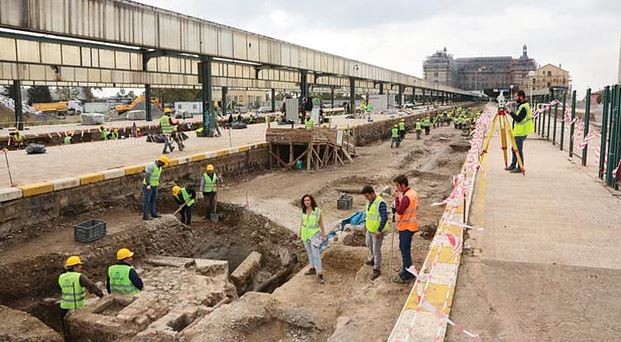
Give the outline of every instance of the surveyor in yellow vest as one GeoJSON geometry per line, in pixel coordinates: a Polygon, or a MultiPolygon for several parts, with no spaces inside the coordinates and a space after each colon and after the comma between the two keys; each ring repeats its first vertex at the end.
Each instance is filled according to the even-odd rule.
{"type": "Polygon", "coordinates": [[[71,131],[67,131],[65,136],[64,139],[64,143],[65,145],[69,145],[73,143],[73,132],[71,131]]]}
{"type": "Polygon", "coordinates": [[[140,293],[144,286],[143,282],[136,271],[131,265],[134,253],[130,250],[126,248],[122,248],[117,251],[116,255],[117,263],[108,268],[106,286],[108,293],[112,294],[117,293],[117,294],[134,296],[140,293]]]}
{"type": "Polygon", "coordinates": [[[312,129],[314,125],[314,121],[309,113],[307,113],[305,119],[304,124],[306,129],[311,130],[313,130],[312,129]]]}
{"type": "Polygon", "coordinates": [[[386,224],[388,220],[388,214],[386,204],[382,197],[378,196],[375,192],[372,186],[367,185],[362,189],[362,193],[368,201],[366,209],[366,217],[365,221],[366,233],[366,244],[372,257],[366,264],[373,267],[373,272],[371,276],[372,281],[381,275],[381,248],[386,224]]]}
{"type": "Polygon", "coordinates": [[[319,283],[323,284],[325,283],[322,271],[320,248],[321,243],[326,239],[326,234],[321,211],[317,206],[316,202],[312,195],[307,194],[302,197],[301,203],[302,211],[302,217],[299,235],[303,243],[308,255],[310,269],[303,274],[308,275],[312,275],[317,274],[319,283]]]}
{"type": "Polygon", "coordinates": [[[205,219],[209,220],[211,215],[214,211],[216,207],[217,201],[218,179],[215,169],[214,165],[210,164],[206,166],[206,171],[202,175],[200,185],[200,189],[204,198],[206,207],[205,219]]]}
{"type": "Polygon", "coordinates": [[[418,140],[420,140],[422,132],[422,125],[420,119],[416,121],[415,127],[415,131],[417,139],[418,140]]]}
{"type": "Polygon", "coordinates": [[[63,328],[66,339],[70,336],[64,319],[70,310],[80,309],[85,306],[86,293],[86,289],[99,297],[105,296],[102,290],[97,287],[95,283],[82,273],[82,263],[79,256],[69,256],[64,263],[65,272],[59,276],[58,282],[61,292],[60,308],[63,328]]]}
{"type": "Polygon", "coordinates": [[[165,156],[160,156],[157,160],[147,165],[145,169],[143,180],[143,220],[148,220],[160,217],[157,213],[156,206],[156,202],[158,190],[160,183],[160,179],[163,167],[169,165],[169,159],[165,156]]]}
{"type": "Polygon", "coordinates": [[[192,208],[195,203],[196,193],[192,186],[188,187],[182,187],[175,185],[172,189],[172,194],[177,204],[182,205],[180,210],[181,218],[181,222],[189,226],[191,223],[192,212],[192,208]]]}
{"type": "Polygon", "coordinates": [[[399,147],[400,143],[399,130],[398,125],[394,125],[391,129],[391,148],[395,147],[399,147]]]}
{"type": "MultiPolygon", "coordinates": [[[[513,135],[514,135],[520,159],[523,166],[524,164],[523,145],[525,140],[529,134],[534,132],[534,123],[532,110],[529,104],[526,100],[525,92],[522,90],[518,90],[515,95],[515,100],[518,105],[516,112],[508,112],[513,119],[513,135]]],[[[515,151],[512,150],[512,163],[505,169],[513,173],[521,173],[517,158],[515,151]]]]}

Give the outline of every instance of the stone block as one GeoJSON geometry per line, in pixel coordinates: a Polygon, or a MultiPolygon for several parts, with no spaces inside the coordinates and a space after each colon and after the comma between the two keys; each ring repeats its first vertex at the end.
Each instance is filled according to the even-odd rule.
{"type": "Polygon", "coordinates": [[[117,169],[112,169],[106,170],[102,172],[105,180],[109,179],[118,178],[125,176],[125,172],[124,169],[120,168],[115,168],[117,169]]]}
{"type": "Polygon", "coordinates": [[[22,197],[22,189],[20,188],[1,188],[0,191],[0,202],[4,202],[20,198],[22,197]]]}
{"type": "Polygon", "coordinates": [[[148,263],[155,266],[179,267],[186,267],[195,263],[195,259],[191,258],[173,257],[161,256],[163,257],[155,257],[144,260],[148,263]]]}
{"type": "Polygon", "coordinates": [[[135,165],[133,166],[127,166],[123,168],[125,175],[131,175],[140,173],[144,171],[145,167],[144,165],[135,165]]]}
{"type": "Polygon", "coordinates": [[[54,191],[53,184],[48,182],[38,182],[40,183],[35,183],[18,186],[21,188],[23,197],[29,197],[38,195],[46,193],[53,192],[54,191]]]}
{"type": "Polygon", "coordinates": [[[56,179],[49,182],[53,184],[53,187],[54,191],[57,191],[75,187],[78,187],[80,184],[80,179],[76,177],[66,177],[64,178],[56,179]]]}
{"type": "Polygon", "coordinates": [[[246,258],[233,272],[230,277],[231,282],[238,288],[242,288],[255,276],[258,271],[260,267],[261,256],[262,256],[259,252],[253,251],[246,258]]]}
{"type": "Polygon", "coordinates": [[[228,261],[224,260],[195,259],[196,270],[198,274],[213,277],[223,275],[228,279],[228,261]]]}
{"type": "Polygon", "coordinates": [[[182,164],[186,164],[190,162],[191,161],[191,157],[189,156],[186,156],[177,158],[176,159],[178,165],[182,164]]]}

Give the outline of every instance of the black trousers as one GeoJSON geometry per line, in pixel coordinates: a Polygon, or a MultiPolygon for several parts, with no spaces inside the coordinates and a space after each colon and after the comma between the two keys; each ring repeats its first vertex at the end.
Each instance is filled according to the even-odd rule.
{"type": "Polygon", "coordinates": [[[213,211],[214,213],[216,202],[216,192],[203,192],[204,199],[206,204],[206,212],[205,217],[210,220],[210,216],[213,211]]]}
{"type": "Polygon", "coordinates": [[[183,206],[183,207],[180,212],[181,216],[181,222],[189,226],[191,224],[192,212],[192,206],[183,206]]]}

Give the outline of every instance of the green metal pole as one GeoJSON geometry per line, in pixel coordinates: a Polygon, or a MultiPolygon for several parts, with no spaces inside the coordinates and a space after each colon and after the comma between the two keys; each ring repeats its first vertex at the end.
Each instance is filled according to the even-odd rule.
{"type": "Polygon", "coordinates": [[[609,147],[607,153],[607,157],[606,184],[609,186],[613,186],[613,182],[612,171],[616,166],[614,163],[614,148],[616,140],[616,129],[618,118],[619,108],[618,104],[619,92],[619,86],[615,85],[612,90],[610,106],[610,119],[609,123],[610,129],[610,136],[609,147]]]}
{"type": "Polygon", "coordinates": [[[562,111],[561,115],[562,117],[561,121],[560,138],[560,149],[562,152],[563,148],[564,141],[565,125],[565,121],[566,103],[567,93],[565,90],[563,93],[562,111]]]}
{"type": "Polygon", "coordinates": [[[213,58],[210,56],[203,56],[202,59],[199,72],[201,73],[202,85],[203,117],[203,136],[209,137],[213,137],[216,124],[215,122],[216,118],[214,110],[212,95],[212,65],[213,58]]]}
{"type": "MultiPolygon", "coordinates": [[[[545,134],[545,110],[542,110],[540,114],[541,118],[540,137],[542,137],[543,138],[545,134]]],[[[538,103],[545,103],[545,95],[540,95],[539,100],[541,101],[538,103]]]]}
{"type": "Polygon", "coordinates": [[[613,187],[616,189],[618,188],[617,181],[614,177],[615,175],[611,172],[617,167],[619,160],[619,150],[621,131],[621,88],[619,85],[615,85],[616,91],[615,90],[616,95],[614,99],[615,113],[613,119],[614,120],[612,126],[614,130],[613,138],[610,142],[609,155],[609,166],[608,171],[610,174],[609,186],[613,187]]]}
{"type": "Polygon", "coordinates": [[[599,158],[598,173],[598,177],[603,180],[604,160],[607,153],[607,127],[609,104],[609,95],[610,87],[606,86],[602,94],[602,98],[603,108],[602,112],[601,129],[600,152],[599,158]]]}
{"type": "MultiPolygon", "coordinates": [[[[591,90],[592,89],[588,88],[586,94],[585,114],[584,115],[584,137],[586,138],[589,132],[590,118],[590,114],[591,94],[591,90]]],[[[583,149],[582,154],[582,166],[587,166],[588,145],[583,149]]]]}
{"type": "Polygon", "coordinates": [[[576,115],[575,111],[576,99],[576,92],[575,89],[572,93],[571,117],[572,122],[570,126],[569,145],[569,158],[573,158],[574,136],[575,124],[574,120],[576,115]]]}
{"type": "Polygon", "coordinates": [[[558,120],[558,102],[554,107],[554,120],[553,131],[552,144],[555,145],[556,145],[556,136],[558,120]]]}

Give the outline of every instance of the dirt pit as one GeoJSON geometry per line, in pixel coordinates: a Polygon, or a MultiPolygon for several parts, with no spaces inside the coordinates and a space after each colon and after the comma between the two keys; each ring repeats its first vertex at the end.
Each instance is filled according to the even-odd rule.
{"type": "MultiPolygon", "coordinates": [[[[201,203],[194,211],[194,221],[190,228],[169,217],[166,225],[157,225],[157,220],[143,223],[136,202],[124,203],[99,211],[55,220],[35,237],[14,240],[0,250],[0,299],[12,308],[26,311],[60,332],[60,319],[54,299],[60,295],[56,283],[64,259],[70,254],[80,254],[85,262],[85,274],[95,281],[104,281],[107,266],[113,262],[117,248],[128,247],[136,252],[136,268],[144,270],[145,280],[151,272],[146,266],[146,259],[155,256],[226,260],[231,274],[253,251],[261,254],[258,270],[251,267],[252,275],[230,297],[230,303],[212,303],[194,313],[179,312],[167,324],[167,336],[147,335],[151,340],[212,341],[244,340],[249,341],[373,341],[386,340],[411,287],[389,282],[401,265],[397,234],[388,233],[384,236],[382,275],[374,281],[370,280],[372,268],[363,264],[368,256],[363,233],[345,232],[322,255],[326,285],[319,285],[315,276],[306,276],[300,271],[308,262],[303,246],[294,236],[298,231],[300,220],[299,200],[304,193],[313,194],[324,212],[326,227],[330,231],[342,219],[365,207],[364,197],[357,195],[364,185],[371,185],[390,202],[393,177],[399,174],[407,174],[412,188],[419,193],[419,224],[423,232],[414,238],[412,249],[413,263],[420,268],[444,207],[430,205],[442,201],[451,192],[451,176],[458,173],[465,158],[467,142],[460,132],[450,127],[441,127],[419,141],[410,133],[399,149],[389,149],[389,141],[357,148],[358,159],[344,167],[318,171],[274,172],[229,183],[220,194],[220,221],[216,224],[201,219],[201,203]],[[91,244],[73,242],[72,225],[92,217],[108,221],[108,236],[91,244]],[[336,199],[343,194],[353,195],[352,210],[343,211],[336,208],[336,199]],[[15,288],[11,283],[24,284],[15,288]]],[[[161,196],[160,212],[174,212],[176,205],[161,196]]],[[[122,308],[114,307],[110,315],[118,315],[122,308]]],[[[137,336],[128,340],[142,340],[137,336]]]]}

